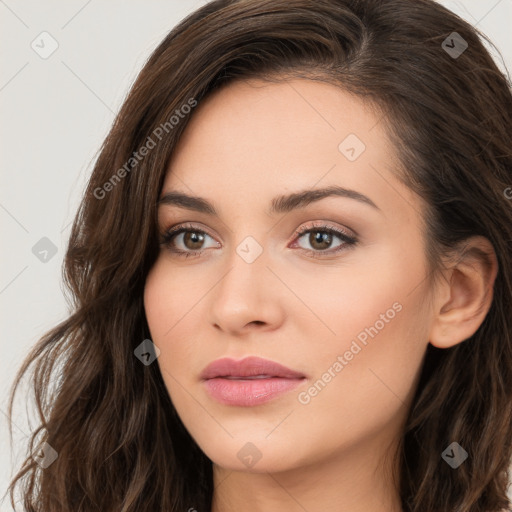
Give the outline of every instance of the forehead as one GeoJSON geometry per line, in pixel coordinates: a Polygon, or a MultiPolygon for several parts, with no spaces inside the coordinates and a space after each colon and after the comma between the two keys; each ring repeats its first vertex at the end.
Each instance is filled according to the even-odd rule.
{"type": "MultiPolygon", "coordinates": [[[[253,79],[233,82],[216,91],[201,102],[195,110],[175,152],[178,159],[183,157],[182,152],[188,153],[186,146],[194,145],[194,154],[200,149],[217,157],[246,160],[257,155],[260,159],[270,154],[275,162],[278,155],[288,161],[294,158],[298,160],[306,153],[311,157],[312,147],[317,147],[316,156],[323,154],[328,158],[339,153],[339,145],[350,133],[360,139],[368,149],[381,150],[387,142],[385,132],[379,124],[380,114],[374,112],[369,104],[333,85],[318,81],[297,79],[274,83],[253,79]]],[[[193,155],[186,155],[188,160],[193,155]]]]}
{"type": "Polygon", "coordinates": [[[162,191],[177,189],[199,196],[212,198],[220,204],[231,201],[241,206],[251,204],[258,198],[267,201],[280,193],[335,184],[358,191],[372,198],[384,210],[402,208],[405,217],[411,213],[406,211],[418,198],[395,178],[392,171],[397,164],[396,154],[387,136],[382,116],[360,98],[328,83],[303,79],[297,79],[274,83],[253,79],[230,83],[209,96],[197,107],[176,148],[170,163],[162,191]]]}

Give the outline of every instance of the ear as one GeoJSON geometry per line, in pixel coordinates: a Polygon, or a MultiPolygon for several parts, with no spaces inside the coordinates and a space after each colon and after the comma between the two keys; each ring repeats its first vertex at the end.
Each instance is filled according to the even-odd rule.
{"type": "Polygon", "coordinates": [[[478,329],[483,322],[492,304],[494,283],[498,270],[498,265],[495,252],[489,240],[480,236],[476,236],[464,241],[463,249],[458,251],[456,260],[449,265],[443,273],[445,278],[437,289],[434,302],[435,306],[429,341],[434,346],[440,348],[449,348],[470,338],[478,329]]]}

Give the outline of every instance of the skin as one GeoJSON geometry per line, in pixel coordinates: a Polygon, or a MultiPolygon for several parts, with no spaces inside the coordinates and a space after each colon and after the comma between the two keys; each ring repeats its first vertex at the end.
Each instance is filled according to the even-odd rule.
{"type": "Polygon", "coordinates": [[[170,396],[183,423],[214,466],[213,512],[336,511],[402,511],[398,493],[391,479],[393,468],[390,461],[413,397],[428,342],[443,349],[464,341],[478,329],[490,306],[497,265],[488,240],[476,236],[469,243],[491,252],[492,265],[488,268],[479,260],[460,259],[455,267],[447,265],[436,287],[428,284],[424,242],[423,200],[399,182],[392,172],[398,163],[380,116],[359,99],[323,82],[298,79],[273,84],[257,80],[234,82],[216,92],[198,106],[171,160],[161,193],[177,190],[209,200],[219,213],[219,217],[161,204],[158,216],[160,232],[188,221],[206,234],[202,245],[181,235],[174,238],[174,248],[202,253],[184,259],[164,245],[146,280],[144,303],[152,340],[161,352],[157,360],[170,396]],[[273,360],[308,376],[298,388],[260,406],[236,407],[219,403],[206,393],[198,376],[205,366],[220,357],[242,358],[251,354],[273,360]],[[331,185],[343,186],[368,196],[379,208],[349,198],[332,196],[284,214],[268,214],[274,196],[331,185]],[[294,232],[323,222],[357,235],[357,245],[327,254],[344,244],[336,235],[325,249],[308,234],[297,237],[294,232]],[[402,307],[367,343],[338,373],[332,366],[364,329],[374,325],[397,302],[402,307]],[[355,134],[367,147],[355,161],[348,160],[337,146],[350,134],[355,134]],[[237,246],[249,235],[260,244],[263,253],[250,264],[236,253],[237,246]],[[330,369],[335,376],[305,405],[297,399],[330,369]],[[251,468],[236,453],[250,441],[262,456],[251,468]]]}

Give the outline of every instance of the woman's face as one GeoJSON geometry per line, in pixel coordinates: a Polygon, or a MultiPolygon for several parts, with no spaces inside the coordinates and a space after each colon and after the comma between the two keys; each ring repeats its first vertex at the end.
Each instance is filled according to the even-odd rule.
{"type": "Polygon", "coordinates": [[[143,300],[153,342],[161,350],[157,361],[170,396],[183,423],[202,450],[219,467],[257,472],[280,471],[332,460],[350,460],[351,467],[375,465],[398,436],[415,389],[432,322],[423,237],[423,200],[399,182],[393,173],[398,163],[384,130],[384,122],[360,100],[327,83],[299,79],[276,84],[253,80],[232,83],[212,95],[197,108],[170,163],[160,198],[177,193],[202,199],[179,201],[168,198],[159,205],[160,232],[185,225],[188,231],[170,237],[148,276],[143,300]],[[224,357],[237,361],[253,356],[276,362],[296,373],[289,373],[259,364],[216,368],[206,381],[201,373],[209,364],[224,357]],[[342,192],[330,195],[322,191],[336,187],[342,192]]]}

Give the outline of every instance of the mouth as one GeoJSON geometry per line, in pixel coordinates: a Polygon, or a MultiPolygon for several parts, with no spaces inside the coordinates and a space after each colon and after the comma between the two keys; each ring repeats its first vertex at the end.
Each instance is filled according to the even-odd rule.
{"type": "Polygon", "coordinates": [[[201,378],[208,394],[214,399],[222,404],[236,406],[253,406],[265,403],[295,388],[307,379],[305,375],[272,361],[256,357],[249,357],[238,361],[227,358],[216,360],[205,368],[201,374],[201,378]]]}

